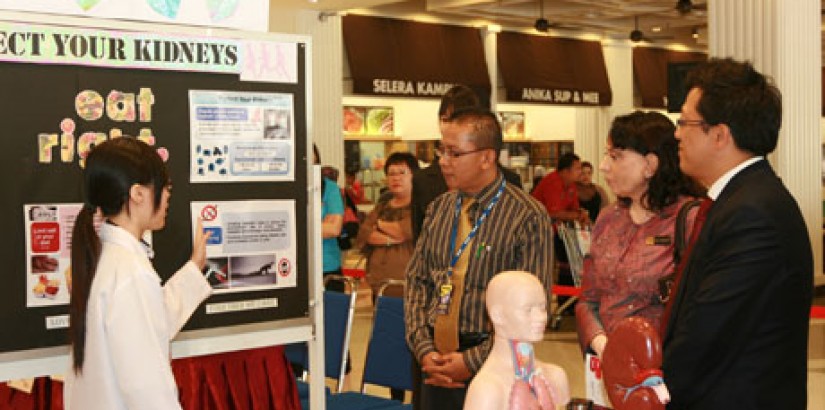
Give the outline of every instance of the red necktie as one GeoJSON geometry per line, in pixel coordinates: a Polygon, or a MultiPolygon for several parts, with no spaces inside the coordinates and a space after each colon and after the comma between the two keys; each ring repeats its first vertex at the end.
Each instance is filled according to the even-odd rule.
{"type": "Polygon", "coordinates": [[[665,307],[661,322],[661,333],[663,336],[666,330],[673,305],[683,274],[683,272],[692,253],[695,244],[702,229],[704,223],[707,217],[708,212],[713,204],[713,200],[709,198],[704,198],[701,203],[693,225],[686,250],[676,268],[676,272],[671,290],[670,296],[667,301],[665,307]]]}

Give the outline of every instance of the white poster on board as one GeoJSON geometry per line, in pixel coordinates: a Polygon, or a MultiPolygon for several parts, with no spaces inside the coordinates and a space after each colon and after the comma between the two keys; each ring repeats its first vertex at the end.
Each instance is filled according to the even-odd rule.
{"type": "Polygon", "coordinates": [[[194,183],[229,182],[292,181],[294,177],[295,120],[292,94],[279,93],[189,90],[190,112],[191,164],[190,181],[194,183]]]}
{"type": "Polygon", "coordinates": [[[207,244],[207,259],[206,276],[216,293],[235,292],[277,288],[296,287],[296,245],[295,200],[256,200],[254,201],[235,201],[191,202],[193,226],[197,226],[197,217],[203,220],[204,231],[211,233],[207,244]]]}
{"type": "MultiPolygon", "coordinates": [[[[62,305],[68,304],[71,286],[71,270],[70,265],[72,232],[75,220],[82,206],[78,203],[61,204],[29,204],[24,206],[24,214],[26,246],[25,250],[27,283],[26,292],[27,307],[36,307],[62,305]]],[[[96,220],[96,228],[101,221],[96,220]]]]}
{"type": "Polygon", "coordinates": [[[0,0],[0,9],[103,18],[118,19],[230,28],[264,32],[268,32],[269,0],[0,0]]]}

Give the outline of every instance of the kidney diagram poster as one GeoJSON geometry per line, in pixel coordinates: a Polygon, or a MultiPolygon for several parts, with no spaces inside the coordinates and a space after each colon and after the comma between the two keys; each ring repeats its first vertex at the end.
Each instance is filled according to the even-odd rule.
{"type": "Polygon", "coordinates": [[[294,147],[294,118],[293,99],[291,94],[191,90],[190,95],[190,125],[192,170],[191,175],[192,182],[223,182],[292,180],[294,169],[292,162],[294,147]]]}

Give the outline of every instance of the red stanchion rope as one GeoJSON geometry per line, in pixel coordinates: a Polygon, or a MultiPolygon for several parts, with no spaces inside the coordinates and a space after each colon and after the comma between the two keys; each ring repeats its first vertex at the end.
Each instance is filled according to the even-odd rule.
{"type": "Polygon", "coordinates": [[[363,278],[365,275],[365,270],[363,269],[353,269],[343,268],[341,273],[345,276],[351,277],[357,279],[363,278]]]}
{"type": "Polygon", "coordinates": [[[551,292],[556,295],[561,296],[573,296],[578,297],[581,293],[581,288],[570,286],[557,285],[553,285],[551,292]]]}

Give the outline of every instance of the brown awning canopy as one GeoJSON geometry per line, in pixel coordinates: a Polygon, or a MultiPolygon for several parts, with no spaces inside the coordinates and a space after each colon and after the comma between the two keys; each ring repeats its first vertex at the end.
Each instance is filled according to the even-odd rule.
{"type": "Polygon", "coordinates": [[[474,89],[485,98],[489,98],[491,85],[485,59],[480,30],[475,28],[414,22],[405,20],[353,15],[343,17],[343,36],[353,83],[353,92],[357,94],[439,98],[454,84],[464,84],[474,89]]]}
{"type": "Polygon", "coordinates": [[[707,60],[707,54],[698,52],[684,52],[646,47],[634,47],[632,57],[635,84],[641,97],[641,106],[649,108],[667,108],[668,84],[668,63],[698,62],[707,60]]]}
{"type": "Polygon", "coordinates": [[[603,54],[600,42],[532,35],[501,31],[498,35],[498,65],[506,90],[507,100],[554,104],[603,106],[611,104],[612,96],[603,54]]]}

